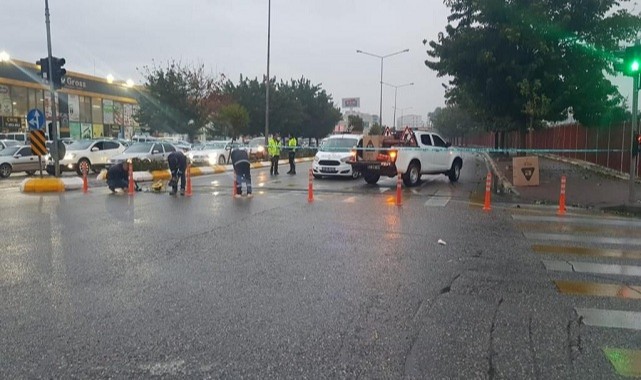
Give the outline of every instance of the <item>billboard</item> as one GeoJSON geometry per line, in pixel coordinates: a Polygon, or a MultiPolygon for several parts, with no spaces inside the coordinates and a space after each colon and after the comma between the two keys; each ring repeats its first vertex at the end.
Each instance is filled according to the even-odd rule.
{"type": "Polygon", "coordinates": [[[360,107],[360,98],[343,98],[342,101],[342,107],[345,108],[351,108],[360,107]]]}

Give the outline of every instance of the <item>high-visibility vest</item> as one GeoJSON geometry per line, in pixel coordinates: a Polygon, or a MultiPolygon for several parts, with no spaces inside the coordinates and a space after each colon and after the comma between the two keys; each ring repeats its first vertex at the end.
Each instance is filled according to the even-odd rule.
{"type": "Polygon", "coordinates": [[[274,138],[270,138],[268,141],[268,152],[270,156],[280,156],[280,144],[274,138]]]}
{"type": "Polygon", "coordinates": [[[297,141],[295,137],[291,137],[293,138],[289,139],[288,146],[293,150],[291,151],[295,151],[295,147],[297,146],[297,141]]]}

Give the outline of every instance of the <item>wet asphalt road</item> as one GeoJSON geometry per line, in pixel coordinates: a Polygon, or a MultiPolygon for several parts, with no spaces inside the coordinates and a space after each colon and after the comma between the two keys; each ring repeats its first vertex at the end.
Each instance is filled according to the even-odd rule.
{"type": "MultiPolygon", "coordinates": [[[[575,299],[560,297],[539,257],[531,253],[531,244],[512,216],[514,209],[497,206],[488,214],[473,203],[482,198],[486,165],[469,155],[459,183],[451,185],[444,176],[427,177],[417,189],[403,189],[403,207],[394,206],[395,179],[387,179],[372,188],[360,180],[315,180],[315,202],[307,203],[307,164],[299,165],[299,175],[270,177],[266,169],[252,171],[255,199],[232,199],[230,174],[194,178],[194,194],[191,198],[141,192],[134,196],[110,195],[106,187],[93,188],[89,194],[70,192],[59,195],[22,195],[10,188],[0,190],[3,244],[0,260],[0,378],[8,378],[297,378],[609,378],[614,375],[598,344],[602,336],[615,344],[634,335],[585,330],[574,313],[575,299]]],[[[618,302],[603,300],[605,306],[618,302]]]]}

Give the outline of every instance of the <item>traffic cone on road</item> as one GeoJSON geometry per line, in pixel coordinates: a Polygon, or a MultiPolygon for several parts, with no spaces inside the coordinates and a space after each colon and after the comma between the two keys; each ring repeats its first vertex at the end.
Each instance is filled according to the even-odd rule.
{"type": "Polygon", "coordinates": [[[396,192],[396,204],[397,206],[401,206],[402,204],[402,186],[401,173],[398,173],[397,179],[396,192]]]}
{"type": "Polygon", "coordinates": [[[491,209],[491,191],[492,177],[492,173],[488,172],[486,179],[485,197],[483,210],[486,211],[490,211],[491,209]]]}
{"type": "Polygon", "coordinates": [[[237,177],[235,172],[231,175],[233,175],[233,182],[232,197],[236,197],[237,193],[237,177]]]}
{"type": "Polygon", "coordinates": [[[312,203],[314,201],[313,184],[313,173],[311,167],[309,171],[308,191],[308,203],[312,203]]]}
{"type": "Polygon", "coordinates": [[[133,170],[133,166],[132,162],[129,162],[129,170],[128,189],[128,193],[131,197],[132,196],[135,194],[135,190],[134,185],[135,185],[134,181],[133,170]]]}
{"type": "Polygon", "coordinates": [[[88,191],[88,185],[87,172],[85,171],[83,171],[83,184],[82,189],[83,193],[87,193],[88,191]]]}
{"type": "Polygon", "coordinates": [[[560,195],[559,206],[557,214],[560,215],[565,215],[566,211],[566,194],[565,196],[566,188],[566,177],[565,175],[561,177],[561,184],[560,195]]]}
{"type": "Polygon", "coordinates": [[[186,176],[186,182],[187,180],[186,187],[186,191],[185,195],[189,197],[192,196],[192,192],[191,173],[191,164],[189,164],[187,165],[186,176]]]}

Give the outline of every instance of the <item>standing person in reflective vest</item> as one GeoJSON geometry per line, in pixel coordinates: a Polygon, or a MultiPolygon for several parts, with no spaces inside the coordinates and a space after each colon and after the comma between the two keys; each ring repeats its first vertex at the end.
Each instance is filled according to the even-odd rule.
{"type": "Polygon", "coordinates": [[[278,175],[278,161],[280,157],[280,150],[281,148],[278,134],[274,135],[268,141],[268,152],[271,158],[270,175],[278,175]]]}
{"type": "Polygon", "coordinates": [[[295,165],[295,159],[297,143],[297,139],[291,134],[289,136],[288,146],[289,148],[288,154],[290,169],[287,173],[288,174],[294,175],[296,174],[295,165]]]}

